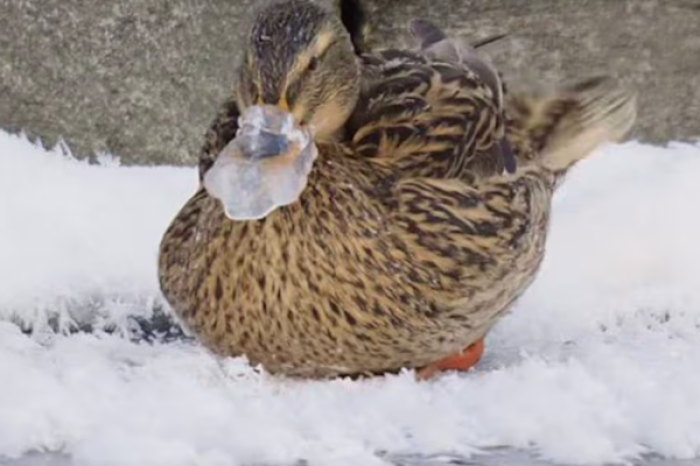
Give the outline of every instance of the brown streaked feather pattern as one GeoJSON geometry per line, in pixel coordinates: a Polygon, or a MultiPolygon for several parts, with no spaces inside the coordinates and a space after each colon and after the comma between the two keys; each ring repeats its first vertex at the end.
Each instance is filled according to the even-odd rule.
{"type": "Polygon", "coordinates": [[[238,129],[238,120],[240,113],[237,103],[233,100],[228,100],[221,107],[215,118],[210,125],[205,135],[205,141],[199,153],[198,166],[200,181],[203,179],[204,175],[211,167],[214,163],[218,155],[224,148],[235,136],[238,129]]]}
{"type": "Polygon", "coordinates": [[[503,160],[496,149],[505,133],[505,123],[491,87],[464,65],[432,60],[417,52],[389,50],[362,57],[366,75],[372,77],[364,82],[359,106],[349,124],[353,144],[360,155],[377,158],[378,163],[389,163],[404,174],[414,176],[460,178],[476,175],[485,176],[500,174],[504,169],[503,160]]]}
{"type": "Polygon", "coordinates": [[[200,190],[181,211],[165,236],[160,255],[161,285],[176,311],[206,344],[222,355],[245,355],[254,363],[262,363],[270,372],[309,377],[381,372],[426,365],[443,355],[458,351],[473,339],[482,336],[533,277],[533,269],[541,258],[548,211],[545,207],[550,194],[550,184],[539,176],[523,177],[515,183],[505,181],[485,191],[467,186],[462,181],[413,178],[397,180],[393,173],[365,158],[345,158],[324,149],[300,202],[256,222],[233,222],[225,217],[219,203],[200,190]]]}

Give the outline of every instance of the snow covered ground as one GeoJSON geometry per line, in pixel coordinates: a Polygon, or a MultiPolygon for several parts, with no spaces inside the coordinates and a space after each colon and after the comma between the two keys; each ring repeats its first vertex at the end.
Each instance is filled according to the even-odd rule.
{"type": "Polygon", "coordinates": [[[196,172],[188,168],[126,168],[108,160],[102,165],[90,165],[33,145],[20,138],[0,133],[0,464],[33,452],[57,452],[57,464],[109,466],[278,465],[303,460],[314,466],[377,465],[418,454],[434,460],[468,457],[493,448],[517,448],[551,462],[594,465],[625,462],[653,455],[668,459],[700,458],[700,145],[672,144],[665,148],[632,143],[606,148],[573,172],[557,196],[549,251],[539,279],[514,310],[487,339],[487,355],[479,369],[467,375],[448,375],[431,383],[416,383],[409,373],[366,381],[296,382],[274,379],[248,367],[243,360],[216,360],[197,345],[185,341],[146,343],[129,339],[129,316],[147,316],[161,304],[156,277],[156,256],[159,239],[168,222],[195,187],[196,172]],[[40,329],[51,321],[63,328],[85,321],[98,328],[113,324],[124,332],[59,335],[40,329]],[[16,324],[31,325],[40,331],[30,338],[16,324]]]}

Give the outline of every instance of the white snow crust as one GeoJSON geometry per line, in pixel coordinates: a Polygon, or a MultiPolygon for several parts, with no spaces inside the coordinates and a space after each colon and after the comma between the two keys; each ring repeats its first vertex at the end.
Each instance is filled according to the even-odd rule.
{"type": "Polygon", "coordinates": [[[193,168],[123,167],[107,156],[100,165],[77,161],[60,149],[47,150],[20,137],[0,133],[0,458],[16,458],[33,451],[56,451],[70,456],[75,465],[123,466],[236,465],[290,464],[303,459],[313,466],[383,465],[394,455],[468,456],[495,447],[523,448],[551,461],[572,464],[626,463],[649,453],[669,458],[697,458],[700,452],[700,145],[673,143],[661,148],[634,142],[606,147],[574,170],[557,193],[548,252],[540,275],[531,289],[487,339],[487,354],[478,369],[467,374],[448,374],[433,382],[417,383],[410,372],[364,381],[299,382],[273,378],[237,359],[217,360],[194,342],[136,342],[121,334],[44,332],[50,317],[66,325],[86,318],[125,327],[129,315],[147,316],[162,302],[156,278],[157,249],[163,230],[197,185],[197,174],[193,168]],[[38,330],[32,337],[21,332],[18,323],[30,323],[38,330]]]}

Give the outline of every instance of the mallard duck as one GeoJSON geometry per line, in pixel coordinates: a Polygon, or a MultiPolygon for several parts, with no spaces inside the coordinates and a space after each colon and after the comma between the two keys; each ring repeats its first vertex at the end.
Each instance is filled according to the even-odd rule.
{"type": "Polygon", "coordinates": [[[270,373],[305,378],[373,375],[414,368],[421,379],[447,369],[469,370],[481,358],[484,336],[533,281],[543,258],[554,189],[568,169],[603,143],[623,139],[635,119],[635,98],[608,78],[594,78],[542,95],[506,94],[498,74],[487,73],[474,55],[427,23],[413,23],[419,46],[412,50],[389,49],[357,55],[352,41],[338,16],[307,0],[293,0],[267,5],[256,16],[243,52],[235,92],[209,130],[200,159],[200,184],[164,233],[159,255],[159,278],[163,294],[183,323],[205,346],[222,356],[244,356],[270,373]],[[207,189],[204,181],[227,146],[237,144],[227,156],[249,159],[258,147],[266,147],[260,172],[293,165],[299,156],[282,135],[261,131],[241,142],[240,128],[262,127],[278,118],[288,118],[297,130],[309,133],[317,153],[298,199],[255,218],[235,218],[207,189]],[[508,157],[514,157],[515,167],[506,167],[508,157]]]}

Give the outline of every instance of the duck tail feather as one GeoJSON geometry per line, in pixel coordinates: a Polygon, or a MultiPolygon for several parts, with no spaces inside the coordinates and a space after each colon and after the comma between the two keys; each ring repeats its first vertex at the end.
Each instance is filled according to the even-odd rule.
{"type": "Polygon", "coordinates": [[[513,96],[508,104],[514,118],[519,121],[519,126],[524,129],[533,146],[539,154],[538,158],[540,163],[552,171],[564,171],[588,156],[601,146],[607,143],[621,142],[628,134],[636,119],[637,112],[636,95],[619,87],[611,77],[595,77],[559,90],[549,97],[539,98],[513,96]]]}

